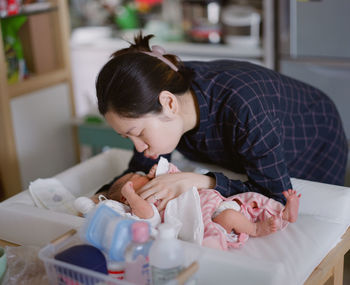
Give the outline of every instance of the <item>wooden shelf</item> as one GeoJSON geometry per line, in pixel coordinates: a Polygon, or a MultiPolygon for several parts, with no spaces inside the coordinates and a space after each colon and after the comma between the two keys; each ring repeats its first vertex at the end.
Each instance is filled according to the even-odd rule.
{"type": "Polygon", "coordinates": [[[5,16],[0,17],[0,20],[4,19],[17,17],[20,16],[29,16],[37,14],[50,12],[55,11],[58,9],[57,6],[50,6],[50,7],[42,9],[30,10],[24,10],[19,13],[15,15],[5,16]]]}
{"type": "MultiPolygon", "coordinates": [[[[69,19],[68,0],[50,0],[49,3],[37,6],[31,6],[26,10],[17,15],[0,18],[0,132],[3,136],[0,136],[0,200],[8,198],[23,190],[28,185],[22,185],[23,172],[28,173],[27,152],[41,154],[29,158],[40,163],[41,159],[40,155],[51,157],[52,151],[45,151],[45,143],[57,146],[56,150],[61,151],[60,146],[71,146],[65,142],[72,139],[72,153],[75,153],[75,161],[79,162],[79,157],[77,137],[77,131],[73,128],[71,133],[65,131],[65,136],[61,141],[58,137],[48,138],[47,142],[37,142],[35,137],[30,137],[30,131],[25,138],[28,150],[16,140],[18,132],[23,131],[19,125],[15,125],[15,121],[18,110],[12,100],[21,96],[17,102],[32,102],[37,106],[37,97],[21,98],[31,93],[63,83],[67,85],[67,93],[54,93],[55,87],[46,92],[40,92],[41,99],[45,99],[49,96],[56,96],[63,107],[71,110],[65,109],[64,119],[53,121],[48,120],[47,126],[55,128],[51,131],[55,132],[67,127],[62,122],[75,116],[75,111],[71,73],[69,45],[70,28],[69,19]],[[30,26],[32,33],[22,32],[27,37],[21,38],[23,50],[33,57],[33,51],[37,52],[41,60],[47,63],[41,49],[51,52],[55,56],[52,66],[39,69],[33,68],[33,74],[27,79],[12,84],[8,84],[7,73],[7,65],[4,48],[2,31],[1,26],[7,24],[6,19],[19,16],[27,16],[33,26],[30,26]],[[46,38],[40,34],[39,28],[44,28],[46,38]],[[33,36],[38,36],[43,42],[39,44],[33,36]],[[45,20],[40,24],[38,18],[45,20]],[[69,97],[68,103],[65,96],[69,97]]],[[[22,118],[31,119],[30,114],[37,111],[33,105],[28,104],[28,113],[24,112],[22,118]]],[[[37,126],[33,126],[36,133],[43,131],[37,126]]],[[[42,114],[40,108],[45,106],[38,106],[38,114],[42,114]]],[[[72,157],[68,150],[68,158],[72,157]]],[[[41,165],[40,172],[45,166],[41,165]]],[[[68,164],[67,160],[61,162],[68,164]]]]}
{"type": "Polygon", "coordinates": [[[69,79],[69,73],[65,69],[61,69],[40,75],[34,75],[25,80],[12,84],[8,86],[10,97],[12,98],[16,97],[45,88],[65,81],[69,79]]]}

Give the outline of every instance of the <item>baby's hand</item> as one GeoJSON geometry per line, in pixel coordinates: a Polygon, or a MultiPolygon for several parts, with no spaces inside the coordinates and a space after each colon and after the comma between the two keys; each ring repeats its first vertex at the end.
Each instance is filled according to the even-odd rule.
{"type": "Polygon", "coordinates": [[[134,174],[132,173],[128,173],[126,174],[118,179],[119,180],[115,181],[108,191],[106,196],[108,200],[109,199],[114,200],[119,202],[123,202],[123,198],[121,193],[121,189],[124,185],[125,183],[129,181],[134,174]]]}
{"type": "Polygon", "coordinates": [[[151,179],[155,178],[155,176],[158,164],[154,164],[156,165],[152,165],[154,166],[152,167],[147,175],[148,178],[151,179]]]}
{"type": "Polygon", "coordinates": [[[131,181],[127,181],[129,182],[125,183],[121,190],[122,198],[124,204],[129,205],[128,198],[129,197],[135,194],[135,191],[133,183],[131,181]]]}

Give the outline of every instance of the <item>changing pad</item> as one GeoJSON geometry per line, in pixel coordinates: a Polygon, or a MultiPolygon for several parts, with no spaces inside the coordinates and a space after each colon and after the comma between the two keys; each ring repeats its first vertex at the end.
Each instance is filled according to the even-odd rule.
{"type": "MultiPolygon", "coordinates": [[[[249,239],[243,247],[225,252],[199,246],[191,243],[183,242],[188,260],[199,259],[198,284],[230,284],[234,281],[238,284],[264,284],[273,285],[288,284],[292,285],[304,283],[313,270],[327,254],[340,240],[350,223],[350,188],[337,186],[296,179],[292,179],[293,188],[302,194],[298,221],[285,229],[269,236],[249,239]]],[[[35,207],[27,190],[5,201],[0,204],[0,239],[7,240],[15,243],[37,245],[42,246],[71,228],[79,228],[84,222],[83,218],[62,213],[49,211],[35,207]]],[[[112,149],[75,166],[55,176],[75,197],[83,195],[88,196],[92,194],[102,185],[124,170],[132,153],[126,150],[112,149]]],[[[212,169],[210,165],[200,165],[189,162],[175,154],[173,162],[182,170],[187,170],[190,166],[200,172],[202,168],[212,169]]],[[[225,171],[225,175],[236,175],[225,171]]]]}

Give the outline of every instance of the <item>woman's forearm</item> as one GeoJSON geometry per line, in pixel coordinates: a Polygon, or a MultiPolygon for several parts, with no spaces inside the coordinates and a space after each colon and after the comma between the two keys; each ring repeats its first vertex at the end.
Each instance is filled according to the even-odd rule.
{"type": "Polygon", "coordinates": [[[189,173],[190,174],[194,177],[190,179],[193,179],[194,185],[195,187],[196,185],[197,189],[212,189],[215,187],[216,183],[216,182],[215,178],[206,175],[195,173],[189,173]]]}

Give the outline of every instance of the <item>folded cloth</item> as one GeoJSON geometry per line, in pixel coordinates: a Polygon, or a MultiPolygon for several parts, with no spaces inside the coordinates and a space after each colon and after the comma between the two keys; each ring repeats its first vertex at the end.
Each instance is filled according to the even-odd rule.
{"type": "MultiPolygon", "coordinates": [[[[185,241],[201,244],[203,239],[204,227],[200,205],[200,200],[197,188],[194,187],[168,202],[163,215],[164,222],[172,225],[176,230],[179,238],[185,241]]],[[[181,171],[173,164],[168,162],[166,158],[160,157],[156,171],[156,177],[166,173],[175,173],[181,171]]]]}
{"type": "Polygon", "coordinates": [[[54,211],[77,215],[78,213],[73,205],[75,198],[63,185],[60,181],[54,178],[40,179],[40,178],[30,183],[29,188],[29,192],[36,206],[40,208],[44,208],[49,209],[54,211]]]}
{"type": "Polygon", "coordinates": [[[180,239],[198,244],[202,244],[204,229],[202,214],[200,206],[200,199],[197,188],[193,187],[191,190],[187,191],[176,198],[169,201],[165,209],[164,216],[164,222],[170,224],[176,228],[180,239]]]}

